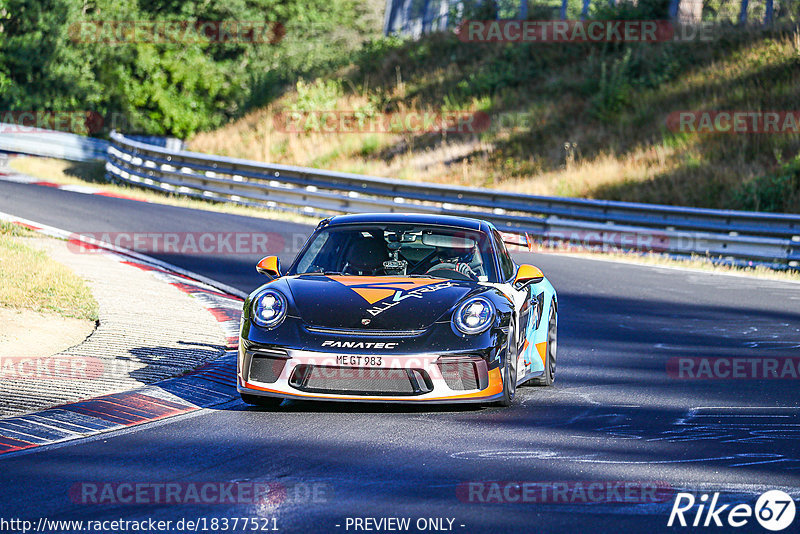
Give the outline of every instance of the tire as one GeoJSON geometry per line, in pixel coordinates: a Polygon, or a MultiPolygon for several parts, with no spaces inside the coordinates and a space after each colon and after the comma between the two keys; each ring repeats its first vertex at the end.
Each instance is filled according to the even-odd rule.
{"type": "Polygon", "coordinates": [[[242,400],[247,404],[254,406],[265,408],[277,408],[281,404],[283,400],[282,398],[262,396],[240,393],[242,400]]]}
{"type": "Polygon", "coordinates": [[[504,370],[505,374],[503,381],[503,395],[501,399],[497,401],[497,405],[503,407],[508,407],[512,405],[516,391],[516,381],[517,377],[516,366],[516,362],[518,355],[515,349],[515,336],[513,327],[510,327],[509,330],[504,370]]]}
{"type": "Polygon", "coordinates": [[[557,322],[554,307],[551,306],[548,324],[547,349],[546,354],[544,374],[542,377],[535,379],[534,384],[538,386],[552,386],[555,380],[557,348],[557,322]]]}

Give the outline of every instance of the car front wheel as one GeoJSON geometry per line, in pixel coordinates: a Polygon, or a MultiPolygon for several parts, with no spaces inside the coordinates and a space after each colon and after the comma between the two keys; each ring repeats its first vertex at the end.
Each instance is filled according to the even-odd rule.
{"type": "Polygon", "coordinates": [[[516,381],[517,377],[516,366],[517,354],[515,348],[515,334],[512,326],[509,329],[505,361],[503,384],[503,395],[497,403],[500,406],[507,407],[512,405],[516,390],[516,381]]]}
{"type": "Polygon", "coordinates": [[[543,386],[552,386],[555,380],[556,364],[557,342],[557,322],[555,309],[551,305],[548,327],[548,333],[546,355],[544,366],[544,375],[536,380],[536,385],[543,386]]]}

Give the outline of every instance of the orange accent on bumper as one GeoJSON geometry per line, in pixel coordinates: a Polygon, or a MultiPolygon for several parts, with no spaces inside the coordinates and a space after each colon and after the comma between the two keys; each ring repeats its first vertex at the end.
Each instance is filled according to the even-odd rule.
{"type": "Polygon", "coordinates": [[[484,390],[467,394],[462,394],[454,396],[449,396],[426,399],[424,400],[460,399],[475,398],[481,397],[492,396],[501,393],[503,390],[503,386],[502,377],[499,368],[494,368],[489,371],[489,386],[484,390]]]}
{"type": "Polygon", "coordinates": [[[498,394],[503,391],[503,384],[500,369],[496,368],[489,371],[489,384],[486,389],[479,391],[465,394],[461,394],[436,397],[426,397],[422,398],[414,396],[391,397],[389,396],[355,396],[331,395],[318,394],[302,392],[290,392],[272,389],[252,384],[245,381],[239,377],[240,384],[247,389],[269,392],[284,396],[307,398],[342,400],[363,400],[366,398],[379,400],[413,402],[417,400],[421,402],[447,400],[474,399],[484,397],[490,397],[498,394]]]}

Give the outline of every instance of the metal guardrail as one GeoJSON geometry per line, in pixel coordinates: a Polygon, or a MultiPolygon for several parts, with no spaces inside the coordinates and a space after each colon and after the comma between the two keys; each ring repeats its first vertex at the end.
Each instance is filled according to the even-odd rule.
{"type": "Polygon", "coordinates": [[[15,124],[0,123],[0,151],[19,153],[76,161],[101,160],[105,158],[109,144],[106,140],[91,138],[69,133],[50,130],[38,129],[27,131],[15,124]]]}
{"type": "Polygon", "coordinates": [[[367,212],[422,212],[477,217],[492,221],[501,231],[531,234],[544,241],[578,242],[582,245],[662,252],[675,255],[696,254],[736,262],[757,262],[783,268],[798,268],[800,260],[800,215],[704,209],[633,203],[525,195],[493,190],[394,180],[308,168],[271,164],[184,151],[171,150],[138,142],[114,132],[108,148],[106,170],[111,179],[169,192],[212,200],[320,215],[367,212]]]}
{"type": "MultiPolygon", "coordinates": [[[[106,140],[88,137],[66,132],[23,126],[15,124],[0,123],[0,151],[63,159],[73,161],[80,161],[105,160],[109,144],[106,140]]],[[[173,150],[182,150],[185,144],[179,139],[170,137],[150,136],[131,136],[132,139],[173,150]]]]}

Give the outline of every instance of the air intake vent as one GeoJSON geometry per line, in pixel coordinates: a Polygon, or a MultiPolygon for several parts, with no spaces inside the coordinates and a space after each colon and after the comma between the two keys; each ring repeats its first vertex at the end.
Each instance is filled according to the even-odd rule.
{"type": "Polygon", "coordinates": [[[341,329],[317,327],[313,326],[306,327],[309,332],[320,334],[349,336],[372,337],[414,337],[423,334],[426,330],[381,330],[359,329],[341,329]]]}
{"type": "Polygon", "coordinates": [[[438,363],[442,376],[449,388],[456,391],[471,390],[481,390],[488,386],[488,373],[486,362],[481,358],[455,358],[451,359],[441,359],[438,363]]]}
{"type": "Polygon", "coordinates": [[[275,383],[284,369],[288,356],[278,352],[264,352],[260,351],[252,352],[248,351],[247,355],[251,360],[249,375],[249,381],[265,383],[275,383]]]}
{"type": "Polygon", "coordinates": [[[338,394],[399,396],[408,395],[418,395],[432,391],[432,384],[425,371],[418,369],[365,368],[307,365],[303,364],[296,367],[290,379],[290,385],[302,391],[338,394]]]}

